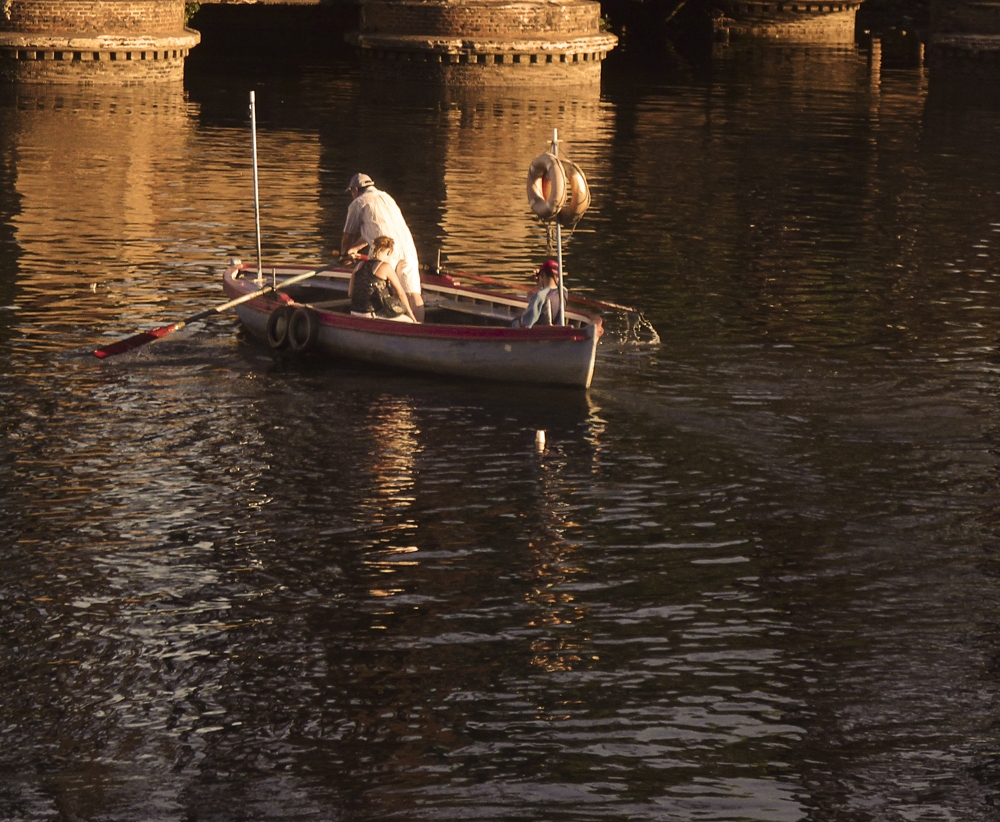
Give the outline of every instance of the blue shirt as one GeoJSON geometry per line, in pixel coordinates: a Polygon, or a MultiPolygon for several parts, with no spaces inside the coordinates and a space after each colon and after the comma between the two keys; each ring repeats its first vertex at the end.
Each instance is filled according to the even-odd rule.
{"type": "MultiPolygon", "coordinates": [[[[553,286],[540,289],[533,294],[524,313],[512,323],[512,327],[531,328],[540,321],[544,325],[553,325],[558,321],[559,301],[557,287],[553,286]]],[[[564,298],[567,290],[563,288],[564,298]]]]}

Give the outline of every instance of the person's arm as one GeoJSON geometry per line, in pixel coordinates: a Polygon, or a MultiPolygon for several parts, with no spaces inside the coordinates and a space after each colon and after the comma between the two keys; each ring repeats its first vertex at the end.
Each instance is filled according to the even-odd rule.
{"type": "Polygon", "coordinates": [[[391,266],[382,261],[380,268],[385,265],[386,274],[386,278],[393,288],[405,309],[407,314],[415,323],[419,322],[414,313],[407,295],[404,291],[397,275],[391,266]]]}
{"type": "Polygon", "coordinates": [[[518,319],[519,327],[524,328],[531,328],[536,324],[543,311],[550,288],[536,290],[531,296],[527,308],[518,319]]]}
{"type": "Polygon", "coordinates": [[[340,255],[342,259],[353,258],[360,249],[367,245],[367,242],[362,239],[359,235],[345,232],[342,236],[340,251],[340,255]]]}
{"type": "Polygon", "coordinates": [[[362,205],[358,198],[354,198],[348,208],[343,231],[340,249],[341,258],[345,259],[351,257],[362,247],[367,244],[362,238],[362,228],[363,224],[362,205]]]}

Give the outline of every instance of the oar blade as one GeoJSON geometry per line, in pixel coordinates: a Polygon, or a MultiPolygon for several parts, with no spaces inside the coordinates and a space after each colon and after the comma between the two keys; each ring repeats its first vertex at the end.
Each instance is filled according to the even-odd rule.
{"type": "Polygon", "coordinates": [[[123,340],[95,349],[94,354],[97,358],[102,359],[132,350],[183,328],[188,324],[205,319],[272,292],[276,292],[317,275],[321,271],[329,270],[325,268],[302,273],[274,286],[268,286],[230,301],[222,305],[198,313],[178,322],[137,334],[123,340]]]}
{"type": "Polygon", "coordinates": [[[156,340],[182,327],[186,323],[176,323],[136,334],[128,338],[95,349],[93,353],[97,358],[102,359],[129,351],[156,340]]]}

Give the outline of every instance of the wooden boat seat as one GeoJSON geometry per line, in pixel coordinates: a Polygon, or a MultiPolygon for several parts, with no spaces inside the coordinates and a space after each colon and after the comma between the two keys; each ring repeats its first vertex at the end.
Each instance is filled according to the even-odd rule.
{"type": "MultiPolygon", "coordinates": [[[[430,294],[425,293],[425,304],[428,315],[426,322],[434,323],[437,319],[431,317],[432,310],[439,310],[443,313],[449,311],[480,318],[489,325],[509,326],[515,318],[521,315],[522,309],[518,306],[507,306],[499,305],[473,298],[452,299],[442,295],[430,294]]],[[[582,327],[583,323],[578,320],[567,318],[567,326],[582,327]]]]}
{"type": "Polygon", "coordinates": [[[311,307],[318,309],[329,311],[345,309],[349,308],[351,302],[350,298],[342,298],[342,299],[322,301],[316,301],[305,303],[311,307]]]}
{"type": "Polygon", "coordinates": [[[503,307],[483,301],[463,300],[454,299],[434,294],[425,294],[425,309],[444,309],[456,312],[498,321],[508,324],[521,313],[513,307],[503,307]]]}

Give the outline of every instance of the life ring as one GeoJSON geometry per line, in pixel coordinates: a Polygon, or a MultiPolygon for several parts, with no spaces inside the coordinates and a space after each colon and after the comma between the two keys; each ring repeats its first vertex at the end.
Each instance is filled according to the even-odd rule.
{"type": "Polygon", "coordinates": [[[268,318],[266,333],[268,344],[273,350],[280,350],[286,347],[289,341],[288,334],[290,321],[295,309],[288,305],[282,305],[273,311],[268,318]]]}
{"type": "Polygon", "coordinates": [[[535,214],[542,220],[551,220],[558,214],[565,204],[567,196],[567,184],[565,172],[558,158],[547,152],[537,156],[530,164],[527,179],[527,195],[529,204],[535,214]]]}
{"type": "Polygon", "coordinates": [[[558,213],[557,218],[562,226],[573,227],[581,219],[591,202],[591,198],[588,185],[582,169],[574,163],[566,160],[560,160],[566,176],[569,190],[566,204],[558,213]]]}
{"type": "Polygon", "coordinates": [[[318,338],[319,328],[319,317],[315,310],[307,306],[296,308],[289,321],[287,337],[290,348],[297,353],[305,353],[313,349],[318,338]]]}

